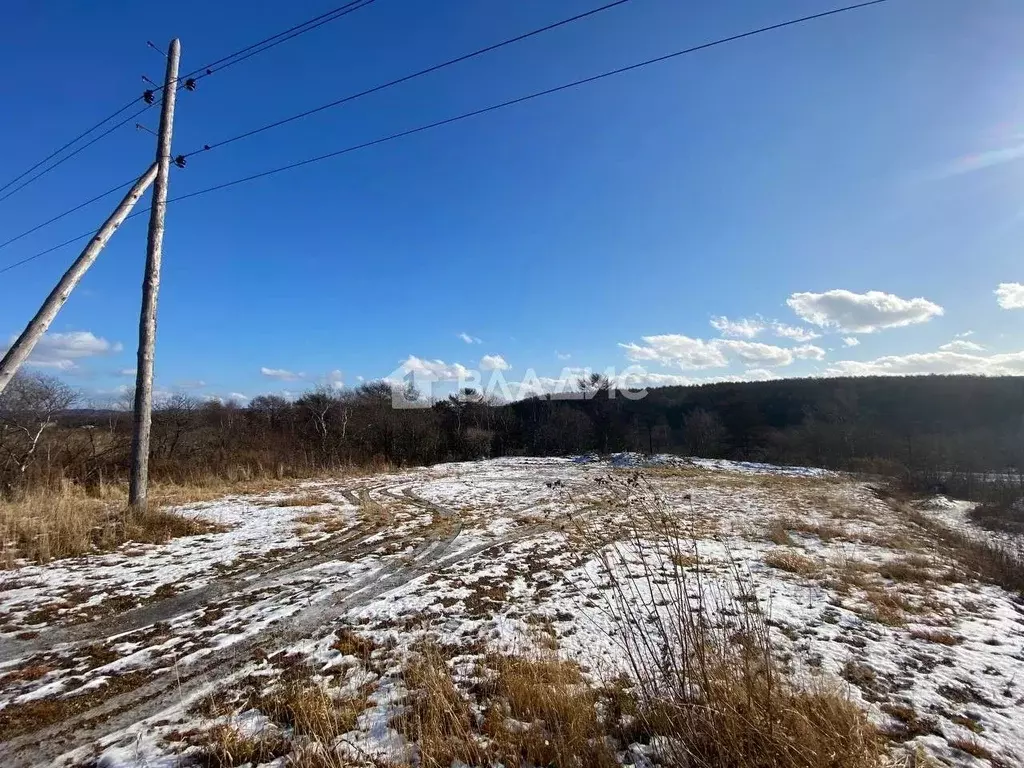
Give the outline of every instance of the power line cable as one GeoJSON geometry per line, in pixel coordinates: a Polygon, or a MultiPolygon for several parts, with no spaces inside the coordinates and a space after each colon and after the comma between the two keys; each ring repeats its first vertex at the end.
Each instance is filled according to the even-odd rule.
{"type": "Polygon", "coordinates": [[[0,270],[0,274],[4,273],[17,267],[21,266],[41,257],[72,244],[93,236],[96,234],[96,230],[90,230],[90,232],[73,237],[45,250],[6,266],[0,270]]]}
{"type": "Polygon", "coordinates": [[[43,222],[0,244],[1,249],[77,211],[113,193],[126,188],[134,184],[137,179],[137,177],[118,185],[53,217],[47,221],[43,222]]]}
{"type": "Polygon", "coordinates": [[[304,160],[174,198],[168,202],[181,200],[250,181],[408,136],[484,114],[541,97],[570,89],[689,54],[759,34],[845,12],[883,3],[889,0],[869,0],[864,2],[779,23],[706,43],[578,80],[444,119],[304,160]]]}
{"type": "MultiPolygon", "coordinates": [[[[472,52],[335,101],[300,114],[253,130],[192,152],[185,154],[186,158],[198,153],[228,144],[333,107],[411,80],[540,34],[588,17],[617,6],[624,4],[630,0],[613,0],[615,1],[586,12],[548,25],[472,52]]],[[[133,182],[128,182],[93,198],[1,244],[0,249],[40,229],[72,212],[100,199],[133,182]]],[[[343,7],[347,13],[357,10],[374,0],[358,0],[343,7]]],[[[334,20],[337,16],[319,20],[318,25],[334,20]]],[[[249,51],[248,55],[259,53],[267,48],[249,51]]],[[[229,66],[243,59],[235,59],[224,66],[229,66]]],[[[301,34],[309,29],[303,29],[292,35],[301,34]]],[[[289,38],[278,39],[274,44],[280,43],[289,38]]],[[[259,44],[255,44],[250,48],[255,48],[259,44]]]]}
{"type": "Polygon", "coordinates": [[[457,57],[399,78],[341,98],[295,115],[267,124],[230,138],[197,149],[185,154],[185,158],[226,145],[290,123],[414,79],[482,55],[540,34],[583,19],[624,4],[630,0],[617,0],[594,9],[457,57]]]}
{"type": "MultiPolygon", "coordinates": [[[[198,74],[197,80],[233,65],[272,48],[278,45],[371,4],[376,0],[352,0],[346,4],[248,46],[197,69],[185,76],[179,77],[177,81],[184,81],[198,74]]],[[[30,168],[0,187],[1,193],[79,141],[95,131],[137,103],[141,97],[136,97],[113,113],[52,152],[30,168]]],[[[85,149],[139,116],[154,103],[135,113],[85,144],[7,193],[0,198],[1,202],[59,166],[85,149]]],[[[163,91],[165,84],[147,92],[154,95],[163,91]]]]}
{"type": "Polygon", "coordinates": [[[353,0],[348,3],[275,35],[260,41],[178,78],[179,81],[193,78],[197,81],[256,55],[264,52],[282,43],[372,4],[376,0],[353,0]]]}
{"type": "Polygon", "coordinates": [[[2,186],[0,186],[0,192],[2,192],[74,144],[116,117],[139,101],[141,97],[136,97],[114,112],[63,145],[16,177],[12,179],[2,186]]]}
{"type": "MultiPolygon", "coordinates": [[[[768,32],[847,12],[885,3],[890,0],[870,0],[863,2],[782,22],[726,37],[615,69],[458,115],[307,159],[169,199],[168,203],[178,202],[349,153],[491,112],[510,106],[580,86],[721,45],[768,32]]],[[[0,269],[0,274],[34,260],[65,246],[93,235],[95,231],[91,231],[0,269]]],[[[131,214],[128,218],[147,212],[143,210],[131,214]]]]}
{"type": "Polygon", "coordinates": [[[19,191],[74,157],[87,148],[101,140],[117,129],[134,120],[160,102],[156,102],[152,104],[148,104],[140,110],[131,114],[123,120],[110,127],[105,131],[79,147],[59,160],[10,190],[0,198],[1,203],[19,191]]]}

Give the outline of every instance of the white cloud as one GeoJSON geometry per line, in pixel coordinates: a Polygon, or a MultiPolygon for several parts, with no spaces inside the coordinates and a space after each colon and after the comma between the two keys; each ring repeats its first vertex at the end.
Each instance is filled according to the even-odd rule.
{"type": "Polygon", "coordinates": [[[753,339],[763,331],[767,330],[777,337],[789,339],[799,342],[807,342],[819,338],[821,334],[807,328],[785,324],[776,320],[769,321],[759,316],[748,318],[743,318],[734,321],[725,316],[714,316],[709,323],[724,336],[753,339]]]}
{"type": "MultiPolygon", "coordinates": [[[[763,381],[778,378],[777,374],[765,369],[751,368],[739,374],[699,377],[648,371],[642,366],[634,365],[618,372],[604,371],[616,389],[637,389],[672,386],[690,386],[706,384],[763,381]]],[[[578,380],[589,375],[591,371],[585,368],[564,368],[557,377],[539,377],[530,369],[522,381],[507,382],[507,390],[501,393],[506,399],[513,400],[537,395],[574,393],[578,392],[578,380]]]]}
{"type": "Polygon", "coordinates": [[[794,358],[794,352],[788,349],[763,343],[734,340],[713,340],[711,344],[727,353],[729,357],[736,358],[747,364],[754,364],[766,366],[781,366],[791,364],[794,358]]]}
{"type": "Polygon", "coordinates": [[[57,359],[51,360],[41,359],[37,359],[32,354],[25,364],[33,367],[57,370],[67,372],[77,369],[77,363],[69,359],[57,359]]]}
{"type": "Polygon", "coordinates": [[[1014,161],[1024,157],[1024,143],[997,149],[974,152],[956,160],[939,170],[936,176],[941,179],[972,172],[1014,161]]]}
{"type": "Polygon", "coordinates": [[[265,377],[281,381],[294,381],[304,378],[306,374],[299,372],[294,372],[287,370],[261,367],[260,372],[265,377]]]}
{"type": "Polygon", "coordinates": [[[995,292],[999,306],[1004,309],[1020,309],[1024,308],[1024,284],[1018,283],[1000,283],[995,292]]]}
{"type": "Polygon", "coordinates": [[[748,369],[733,380],[740,381],[763,381],[772,380],[779,377],[776,373],[763,369],[748,369]]]}
{"type": "Polygon", "coordinates": [[[857,346],[862,342],[856,337],[844,337],[842,340],[844,345],[848,347],[852,347],[857,346]]]}
{"type": "Polygon", "coordinates": [[[246,403],[251,399],[244,394],[237,392],[228,393],[227,399],[235,401],[242,404],[246,403]]]}
{"type": "Polygon", "coordinates": [[[899,356],[887,356],[868,361],[839,361],[825,371],[830,375],[900,375],[933,374],[1024,375],[1024,351],[1020,352],[986,356],[956,351],[939,351],[899,356]]]}
{"type": "Polygon", "coordinates": [[[973,330],[969,330],[964,332],[955,334],[953,338],[966,338],[971,336],[976,332],[973,330]]]}
{"type": "Polygon", "coordinates": [[[562,361],[568,360],[572,357],[570,353],[561,353],[556,350],[555,353],[556,358],[562,361]]]}
{"type": "Polygon", "coordinates": [[[185,390],[196,389],[201,389],[207,386],[207,383],[203,380],[196,379],[198,380],[190,380],[180,381],[175,384],[176,388],[185,390]]]}
{"type": "Polygon", "coordinates": [[[729,320],[727,316],[713,316],[710,321],[711,326],[720,332],[723,336],[740,337],[750,339],[755,337],[766,328],[764,321],[759,318],[745,318],[734,321],[729,320]]]}
{"type": "Polygon", "coordinates": [[[448,364],[441,360],[428,360],[419,358],[413,355],[409,355],[406,360],[402,362],[399,369],[405,373],[412,373],[425,379],[443,381],[459,380],[469,378],[469,370],[459,363],[448,364]]]}
{"type": "Polygon", "coordinates": [[[960,339],[956,339],[940,346],[938,350],[946,352],[981,352],[985,350],[985,347],[976,343],[960,339]]]}
{"type": "Polygon", "coordinates": [[[577,382],[580,374],[574,369],[564,369],[557,378],[551,377],[539,377],[532,369],[528,369],[522,381],[506,382],[506,391],[501,394],[511,400],[527,398],[533,396],[573,392],[577,390],[577,382]]]}
{"type": "Polygon", "coordinates": [[[786,338],[799,342],[807,342],[818,338],[822,335],[804,327],[787,325],[779,322],[773,322],[771,326],[772,331],[777,337],[786,338]]]}
{"type": "Polygon", "coordinates": [[[809,344],[788,348],[764,343],[733,339],[715,339],[708,341],[675,334],[642,337],[643,344],[618,344],[625,350],[628,358],[636,362],[654,362],[687,370],[728,367],[733,361],[760,367],[775,367],[789,365],[796,359],[822,359],[825,354],[823,349],[809,344]]]}
{"type": "Polygon", "coordinates": [[[765,381],[778,378],[777,374],[765,369],[757,368],[749,369],[739,374],[704,377],[691,377],[674,374],[665,374],[647,371],[640,366],[633,366],[615,378],[616,387],[623,388],[637,389],[670,386],[692,386],[705,384],[726,383],[737,383],[753,381],[765,381]]]}
{"type": "Polygon", "coordinates": [[[871,333],[887,328],[900,327],[928,321],[944,313],[942,307],[923,298],[906,299],[879,291],[870,291],[860,294],[840,289],[819,293],[793,293],[786,302],[802,320],[820,327],[848,333],[871,333]]]}
{"type": "Polygon", "coordinates": [[[677,374],[666,374],[647,371],[637,366],[638,370],[627,371],[617,377],[615,383],[618,388],[633,389],[638,389],[652,387],[679,386],[689,386],[696,382],[693,378],[677,374]]]}
{"type": "Polygon", "coordinates": [[[463,341],[468,344],[479,344],[483,342],[480,338],[472,336],[465,332],[461,332],[456,336],[463,341]]]}
{"type": "Polygon", "coordinates": [[[793,356],[800,359],[823,360],[826,354],[823,348],[810,344],[805,344],[793,348],[792,351],[793,356]]]}
{"type": "MultiPolygon", "coordinates": [[[[78,366],[78,361],[91,357],[115,354],[123,351],[123,345],[117,342],[113,343],[88,331],[73,331],[65,333],[47,333],[40,338],[26,364],[36,367],[65,371],[75,370],[78,366]]],[[[12,335],[9,343],[13,344],[17,337],[12,335]]]]}
{"type": "Polygon", "coordinates": [[[618,345],[626,350],[627,357],[634,361],[654,361],[666,365],[676,365],[684,369],[700,369],[727,366],[728,362],[722,351],[715,343],[676,334],[642,336],[645,346],[632,343],[618,345]]]}
{"type": "Polygon", "coordinates": [[[510,364],[500,355],[486,355],[481,358],[479,365],[481,369],[490,371],[497,370],[503,371],[511,368],[510,364]]]}
{"type": "Polygon", "coordinates": [[[135,377],[137,374],[137,368],[124,368],[117,371],[117,375],[121,376],[130,377],[135,377]]]}
{"type": "Polygon", "coordinates": [[[325,384],[331,388],[336,389],[342,389],[344,386],[344,380],[343,371],[336,369],[327,373],[324,378],[325,384]]]}

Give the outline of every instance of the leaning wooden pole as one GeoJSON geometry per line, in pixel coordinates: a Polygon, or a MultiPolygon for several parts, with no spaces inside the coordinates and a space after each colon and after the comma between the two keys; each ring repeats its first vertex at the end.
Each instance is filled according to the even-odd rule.
{"type": "Polygon", "coordinates": [[[156,320],[167,197],[173,123],[180,55],[180,41],[174,38],[169,45],[164,83],[156,156],[157,173],[155,179],[148,233],[146,266],[144,279],[139,334],[129,497],[129,504],[136,510],[144,509],[147,503],[155,339],[156,335],[156,320]]]}
{"type": "Polygon", "coordinates": [[[135,183],[116,209],[100,228],[48,296],[35,316],[0,361],[0,394],[28,357],[39,340],[49,327],[72,292],[114,233],[123,222],[141,197],[157,176],[158,164],[154,163],[135,183]]]}

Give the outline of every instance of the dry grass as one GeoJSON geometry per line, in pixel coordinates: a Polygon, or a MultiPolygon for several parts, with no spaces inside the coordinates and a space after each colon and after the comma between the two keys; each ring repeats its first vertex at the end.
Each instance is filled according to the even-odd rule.
{"type": "Polygon", "coordinates": [[[311,507],[324,505],[333,503],[333,499],[325,493],[319,492],[307,492],[271,502],[272,506],[281,507],[311,507]]]}
{"type": "Polygon", "coordinates": [[[906,613],[913,611],[913,606],[906,600],[890,590],[889,591],[879,588],[871,587],[864,591],[864,597],[870,607],[865,616],[869,619],[888,626],[903,626],[906,622],[906,613]]]}
{"type": "MultiPolygon", "coordinates": [[[[0,500],[0,568],[12,568],[21,560],[42,562],[112,549],[127,541],[161,543],[178,536],[202,534],[218,530],[215,525],[179,516],[165,509],[174,506],[220,499],[229,495],[264,493],[294,486],[295,480],[236,473],[229,477],[214,475],[191,475],[176,482],[155,482],[149,487],[150,512],[144,515],[127,515],[127,484],[102,484],[88,489],[65,481],[55,488],[43,487],[28,491],[11,500],[0,500]]],[[[324,492],[301,492],[274,504],[280,506],[318,506],[334,502],[324,492]]],[[[319,521],[323,530],[334,530],[347,523],[340,519],[319,521]]],[[[352,476],[363,476],[366,472],[354,472],[352,476]]]]}
{"type": "Polygon", "coordinates": [[[815,536],[825,543],[834,539],[849,539],[850,537],[842,527],[831,523],[823,522],[814,522],[791,517],[778,521],[785,530],[815,536]]]}
{"type": "Polygon", "coordinates": [[[977,539],[941,524],[920,511],[896,498],[886,499],[912,523],[927,532],[945,553],[956,560],[972,575],[981,580],[1024,596],[1024,549],[1018,545],[1016,550],[991,542],[977,539]]]}
{"type": "Polygon", "coordinates": [[[256,703],[261,712],[278,724],[290,728],[294,736],[305,736],[325,745],[330,745],[341,735],[353,729],[359,716],[367,706],[365,693],[356,697],[336,698],[322,685],[308,678],[289,679],[262,696],[256,703]]]}
{"type": "MultiPolygon", "coordinates": [[[[425,768],[446,768],[452,764],[524,766],[558,766],[568,768],[611,768],[618,765],[609,736],[614,726],[602,719],[600,701],[608,695],[587,685],[577,665],[557,658],[551,650],[538,650],[527,655],[487,656],[483,673],[485,680],[474,687],[484,714],[482,718],[475,715],[469,698],[456,686],[449,664],[436,645],[423,645],[403,672],[403,682],[410,692],[403,710],[391,724],[416,747],[416,764],[425,768]]],[[[621,707],[603,707],[621,715],[621,707]]]]}
{"type": "MultiPolygon", "coordinates": [[[[903,742],[924,735],[941,735],[942,732],[937,721],[933,718],[920,716],[913,707],[903,703],[885,702],[879,708],[897,722],[885,731],[886,736],[894,741],[903,742]]],[[[925,763],[925,765],[933,765],[933,763],[925,763]]],[[[921,763],[914,763],[915,766],[921,763]]]]}
{"type": "Polygon", "coordinates": [[[331,647],[344,655],[354,656],[367,663],[378,646],[374,641],[359,635],[346,626],[336,631],[336,639],[331,647]]]}
{"type": "Polygon", "coordinates": [[[947,646],[954,646],[960,644],[964,639],[953,634],[946,630],[934,629],[914,629],[910,631],[910,636],[915,639],[947,646]]]}
{"type": "Polygon", "coordinates": [[[764,562],[771,567],[805,576],[817,574],[823,569],[820,563],[797,552],[785,549],[775,549],[765,555],[764,562]]]}
{"type": "Polygon", "coordinates": [[[239,766],[260,765],[287,755],[291,747],[289,740],[277,730],[269,730],[256,734],[247,734],[232,724],[220,724],[207,731],[193,735],[190,740],[192,745],[200,747],[195,764],[207,768],[232,768],[239,766]]]}
{"type": "Polygon", "coordinates": [[[825,585],[842,595],[848,595],[855,589],[866,590],[873,584],[877,582],[875,568],[872,564],[862,561],[846,558],[834,570],[834,575],[825,581],[825,585]]]}
{"type": "Polygon", "coordinates": [[[730,670],[719,670],[717,684],[703,691],[703,699],[696,702],[668,701],[642,715],[654,725],[656,731],[677,739],[670,748],[678,764],[703,768],[734,766],[745,768],[841,768],[882,766],[884,749],[879,735],[860,708],[836,689],[823,686],[816,689],[795,690],[784,684],[774,690],[768,677],[741,683],[730,670]]]}
{"type": "Polygon", "coordinates": [[[22,560],[40,563],[114,548],[125,542],[162,543],[172,538],[216,531],[219,527],[207,522],[188,518],[162,510],[155,503],[144,513],[129,513],[118,494],[109,494],[114,498],[96,498],[88,496],[80,487],[69,485],[58,492],[42,491],[29,494],[18,500],[0,502],[0,567],[13,568],[22,560]]]}
{"type": "Polygon", "coordinates": [[[978,743],[972,736],[971,738],[955,738],[948,740],[949,745],[957,749],[961,750],[974,757],[979,759],[991,761],[993,756],[991,752],[978,743]]]}
{"type": "MultiPolygon", "coordinates": [[[[774,654],[768,618],[762,613],[749,573],[729,557],[725,570],[665,568],[676,556],[695,553],[694,542],[679,536],[674,526],[661,523],[672,516],[655,490],[641,478],[626,485],[637,532],[625,542],[591,553],[598,558],[613,597],[606,602],[615,642],[624,648],[631,681],[628,698],[633,702],[635,729],[643,732],[645,743],[658,743],[662,764],[704,768],[875,768],[884,764],[883,740],[864,712],[837,687],[821,680],[803,686],[788,676],[774,654]],[[658,575],[644,580],[643,590],[623,569],[628,557],[633,572],[658,575]]],[[[766,557],[769,564],[800,575],[820,572],[820,563],[782,547],[766,557]]],[[[768,488],[793,491],[794,483],[768,481],[768,488]]]]}
{"type": "Polygon", "coordinates": [[[0,742],[7,741],[15,737],[55,723],[59,723],[88,710],[115,696],[137,688],[147,682],[148,676],[145,672],[130,672],[128,673],[109,677],[104,685],[81,694],[60,698],[43,698],[9,704],[0,710],[0,742]]]}
{"type": "Polygon", "coordinates": [[[380,502],[370,497],[368,491],[362,491],[359,495],[359,516],[362,521],[374,527],[381,527],[392,522],[394,518],[393,512],[386,506],[380,502]]]}
{"type": "Polygon", "coordinates": [[[421,646],[418,656],[403,672],[404,684],[410,691],[405,710],[391,722],[394,728],[415,744],[419,765],[423,768],[447,768],[455,762],[471,764],[486,764],[485,753],[475,734],[475,721],[469,701],[456,687],[446,660],[436,645],[421,646]]]}
{"type": "Polygon", "coordinates": [[[789,533],[784,521],[775,519],[769,527],[767,535],[768,540],[779,546],[793,546],[794,542],[789,533]]]}
{"type": "Polygon", "coordinates": [[[484,688],[491,702],[486,712],[483,731],[494,741],[492,759],[506,765],[522,766],[547,765],[610,768],[619,764],[609,738],[610,724],[603,721],[599,710],[601,693],[587,685],[577,665],[557,658],[552,651],[539,651],[529,656],[491,657],[488,666],[494,670],[494,676],[484,688]]]}
{"type": "Polygon", "coordinates": [[[871,666],[852,660],[848,660],[845,664],[842,671],[842,677],[849,682],[861,688],[869,688],[873,686],[877,678],[875,670],[871,666]]]}
{"type": "Polygon", "coordinates": [[[969,513],[969,517],[976,523],[990,530],[1006,532],[1020,535],[1024,533],[1024,505],[1019,498],[1010,503],[992,503],[980,504],[969,513]]]}
{"type": "Polygon", "coordinates": [[[268,684],[264,678],[248,677],[239,689],[228,689],[209,695],[197,704],[192,712],[206,718],[229,718],[227,723],[218,723],[214,728],[190,733],[186,739],[188,745],[200,748],[201,765],[216,768],[264,763],[283,757],[290,768],[343,768],[353,764],[337,751],[342,736],[356,727],[359,716],[368,706],[372,685],[364,685],[353,693],[344,695],[330,689],[325,681],[314,678],[310,668],[301,664],[289,663],[275,682],[268,684]],[[242,732],[231,723],[234,713],[258,710],[273,724],[254,734],[242,732]]]}
{"type": "Polygon", "coordinates": [[[936,577],[930,569],[931,561],[927,558],[920,556],[912,556],[884,563],[878,567],[877,572],[885,579],[898,582],[927,583],[935,581],[936,577]]]}

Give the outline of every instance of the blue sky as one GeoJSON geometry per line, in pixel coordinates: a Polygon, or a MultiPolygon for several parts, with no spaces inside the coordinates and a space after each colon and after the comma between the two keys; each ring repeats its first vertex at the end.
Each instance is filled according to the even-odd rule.
{"type": "MultiPolygon", "coordinates": [[[[1020,248],[1024,222],[1024,65],[1024,5],[1014,0],[891,0],[886,4],[759,36],[175,205],[168,210],[157,354],[157,387],[205,396],[252,395],[386,376],[400,366],[445,377],[487,361],[516,381],[531,367],[540,378],[557,378],[564,366],[644,367],[653,383],[847,373],[1024,372],[1024,278],[1020,248]]],[[[596,16],[285,127],[193,158],[171,177],[171,197],[723,36],[836,6],[819,0],[732,0],[720,3],[634,0],[596,16]]],[[[11,0],[0,33],[0,70],[18,75],[0,82],[5,182],[142,89],[141,74],[160,79],[163,59],[145,44],[181,36],[184,69],[194,68],[333,7],[331,2],[276,4],[177,2],[169,15],[152,3],[11,0]]],[[[372,5],[214,76],[179,98],[174,148],[181,153],[602,4],[597,0],[378,0],[372,5]]],[[[124,225],[63,310],[33,362],[99,398],[131,382],[145,246],[145,215],[124,225]]],[[[142,171],[152,158],[153,136],[125,127],[0,205],[0,242],[142,171]]],[[[0,275],[0,334],[16,335],[75,255],[72,246],[0,275]]],[[[107,215],[110,198],[0,250],[0,267],[89,229],[107,215]]],[[[155,109],[143,121],[156,129],[155,109]]]]}

